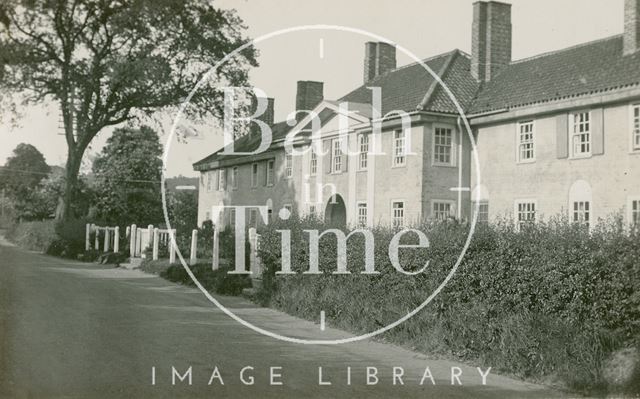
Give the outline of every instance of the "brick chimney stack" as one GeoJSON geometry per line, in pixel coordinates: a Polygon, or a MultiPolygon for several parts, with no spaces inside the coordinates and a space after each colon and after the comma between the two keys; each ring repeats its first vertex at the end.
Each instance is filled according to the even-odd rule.
{"type": "MultiPolygon", "coordinates": [[[[323,82],[311,81],[297,81],[296,106],[296,111],[307,110],[309,111],[314,109],[323,99],[323,82]]],[[[307,115],[298,115],[299,119],[307,115]]]]}
{"type": "Polygon", "coordinates": [[[377,77],[396,68],[396,49],[394,45],[382,42],[367,42],[365,45],[364,72],[364,82],[365,84],[377,77]]]}
{"type": "Polygon", "coordinates": [[[501,69],[511,63],[512,46],[511,5],[495,1],[477,1],[473,5],[472,48],[471,73],[479,82],[487,82],[497,75],[501,69]]]}
{"type": "Polygon", "coordinates": [[[624,55],[628,55],[633,54],[640,49],[640,0],[625,0],[624,34],[623,35],[623,47],[624,55]]]}

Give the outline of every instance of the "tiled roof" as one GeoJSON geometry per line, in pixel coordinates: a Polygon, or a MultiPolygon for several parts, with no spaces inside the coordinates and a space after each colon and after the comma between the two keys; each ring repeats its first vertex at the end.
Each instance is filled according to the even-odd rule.
{"type": "MultiPolygon", "coordinates": [[[[438,112],[457,113],[455,106],[441,86],[433,77],[430,72],[423,67],[421,63],[413,63],[386,73],[359,87],[343,97],[338,101],[348,101],[371,104],[372,91],[367,87],[380,87],[382,94],[382,115],[394,110],[413,111],[419,109],[438,112]]],[[[468,56],[458,50],[450,52],[427,59],[423,61],[451,90],[463,108],[467,107],[473,98],[478,85],[470,74],[470,61],[468,56]]]]}
{"type": "Polygon", "coordinates": [[[573,97],[582,96],[640,84],[640,53],[623,56],[622,35],[608,38],[523,60],[514,62],[503,70],[491,81],[483,86],[468,112],[469,114],[520,107],[573,97]]]}

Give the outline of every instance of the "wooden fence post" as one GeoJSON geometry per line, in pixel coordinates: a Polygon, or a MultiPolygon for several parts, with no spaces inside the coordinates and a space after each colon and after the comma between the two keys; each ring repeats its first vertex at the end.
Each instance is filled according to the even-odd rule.
{"type": "Polygon", "coordinates": [[[192,233],[191,239],[190,256],[190,265],[194,266],[197,262],[197,242],[198,230],[193,228],[192,233]]]}
{"type": "Polygon", "coordinates": [[[97,228],[96,227],[94,223],[92,226],[92,228],[95,232],[94,247],[95,251],[99,249],[99,229],[97,228]]]}
{"type": "Polygon", "coordinates": [[[176,248],[174,244],[176,239],[176,231],[177,230],[173,229],[169,231],[168,239],[169,251],[169,261],[170,265],[175,263],[176,253],[176,248]]]}
{"type": "Polygon", "coordinates": [[[152,259],[157,261],[158,257],[158,253],[159,235],[158,228],[153,229],[153,247],[152,251],[153,255],[152,259]]]}
{"type": "Polygon", "coordinates": [[[146,247],[142,249],[142,251],[146,250],[152,244],[152,240],[154,228],[154,226],[150,224],[147,228],[148,232],[148,238],[146,247]]]}
{"type": "Polygon", "coordinates": [[[130,242],[130,257],[134,257],[136,253],[136,236],[137,228],[136,224],[132,224],[130,230],[130,236],[129,234],[130,242]]]}
{"type": "Polygon", "coordinates": [[[118,253],[119,251],[119,238],[120,240],[119,226],[116,226],[114,229],[114,253],[118,253]]]}
{"type": "Polygon", "coordinates": [[[85,251],[89,251],[90,249],[90,238],[91,228],[91,224],[87,223],[86,225],[85,244],[85,251]]]}
{"type": "Polygon", "coordinates": [[[103,251],[108,253],[110,241],[109,243],[110,236],[110,232],[108,227],[104,227],[104,246],[103,251]]]}
{"type": "Polygon", "coordinates": [[[213,253],[212,270],[218,270],[219,268],[219,231],[218,226],[214,224],[213,233],[213,253]]]}

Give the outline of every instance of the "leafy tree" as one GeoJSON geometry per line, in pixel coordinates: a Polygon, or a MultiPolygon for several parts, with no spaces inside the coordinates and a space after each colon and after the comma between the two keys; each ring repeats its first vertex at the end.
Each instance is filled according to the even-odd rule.
{"type": "Polygon", "coordinates": [[[178,235],[186,235],[190,238],[191,231],[197,227],[197,220],[198,204],[197,191],[185,191],[179,190],[174,192],[169,190],[167,193],[167,197],[169,217],[172,227],[176,229],[178,235]]]}
{"type": "MultiPolygon", "coordinates": [[[[229,53],[247,41],[243,34],[245,28],[234,11],[216,9],[206,0],[1,0],[0,5],[0,89],[27,104],[54,100],[59,102],[68,150],[64,191],[59,200],[57,218],[61,220],[69,218],[83,154],[95,136],[106,127],[119,124],[160,109],[179,105],[209,69],[229,53]]],[[[254,48],[250,47],[222,65],[212,77],[194,95],[186,111],[191,115],[220,117],[223,110],[221,85],[242,86],[246,84],[248,67],[257,65],[254,48]]]]}
{"type": "Polygon", "coordinates": [[[4,168],[0,169],[0,189],[4,190],[7,197],[15,200],[28,198],[38,187],[50,172],[51,168],[47,164],[43,155],[40,151],[30,144],[20,143],[14,150],[12,155],[6,161],[4,168]]]}
{"type": "Polygon", "coordinates": [[[162,149],[158,136],[155,131],[145,125],[137,129],[129,127],[116,129],[108,140],[102,151],[94,161],[93,170],[96,179],[95,190],[95,202],[98,213],[98,218],[108,223],[123,225],[134,223],[140,226],[159,223],[163,220],[160,184],[162,163],[161,159],[162,149]]]}

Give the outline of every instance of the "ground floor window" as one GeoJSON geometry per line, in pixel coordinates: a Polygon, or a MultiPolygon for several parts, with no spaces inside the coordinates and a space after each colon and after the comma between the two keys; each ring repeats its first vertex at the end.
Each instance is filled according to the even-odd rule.
{"type": "Polygon", "coordinates": [[[472,205],[473,208],[472,211],[475,212],[477,206],[477,223],[481,223],[485,224],[488,223],[489,219],[489,203],[486,201],[481,201],[477,202],[474,202],[472,205]]]}
{"type": "Polygon", "coordinates": [[[632,200],[631,203],[631,215],[630,220],[632,225],[636,226],[640,226],[640,200],[632,200]]]}
{"type": "Polygon", "coordinates": [[[236,214],[236,210],[232,208],[229,213],[229,226],[233,229],[235,229],[236,214]]]}
{"type": "Polygon", "coordinates": [[[309,204],[309,215],[310,217],[315,218],[317,215],[317,208],[315,204],[311,204],[310,206],[309,204]]]}
{"type": "Polygon", "coordinates": [[[454,213],[454,209],[453,202],[449,201],[434,201],[432,205],[432,215],[433,219],[440,221],[446,220],[451,217],[452,217],[454,213]]]}
{"type": "Polygon", "coordinates": [[[357,204],[357,223],[358,227],[366,227],[367,223],[367,204],[363,202],[357,204]]]}
{"type": "Polygon", "coordinates": [[[257,227],[258,214],[258,210],[256,209],[250,209],[249,212],[249,226],[252,227],[257,227]]]}
{"type": "Polygon", "coordinates": [[[517,201],[516,204],[516,217],[517,227],[520,229],[527,225],[534,223],[536,219],[536,201],[517,201]]]}
{"type": "Polygon", "coordinates": [[[589,227],[591,209],[589,201],[577,201],[573,203],[573,216],[572,218],[573,222],[583,224],[589,227]]]}
{"type": "Polygon", "coordinates": [[[404,201],[393,201],[392,204],[392,225],[395,227],[404,227],[405,223],[405,205],[404,201]]]}

